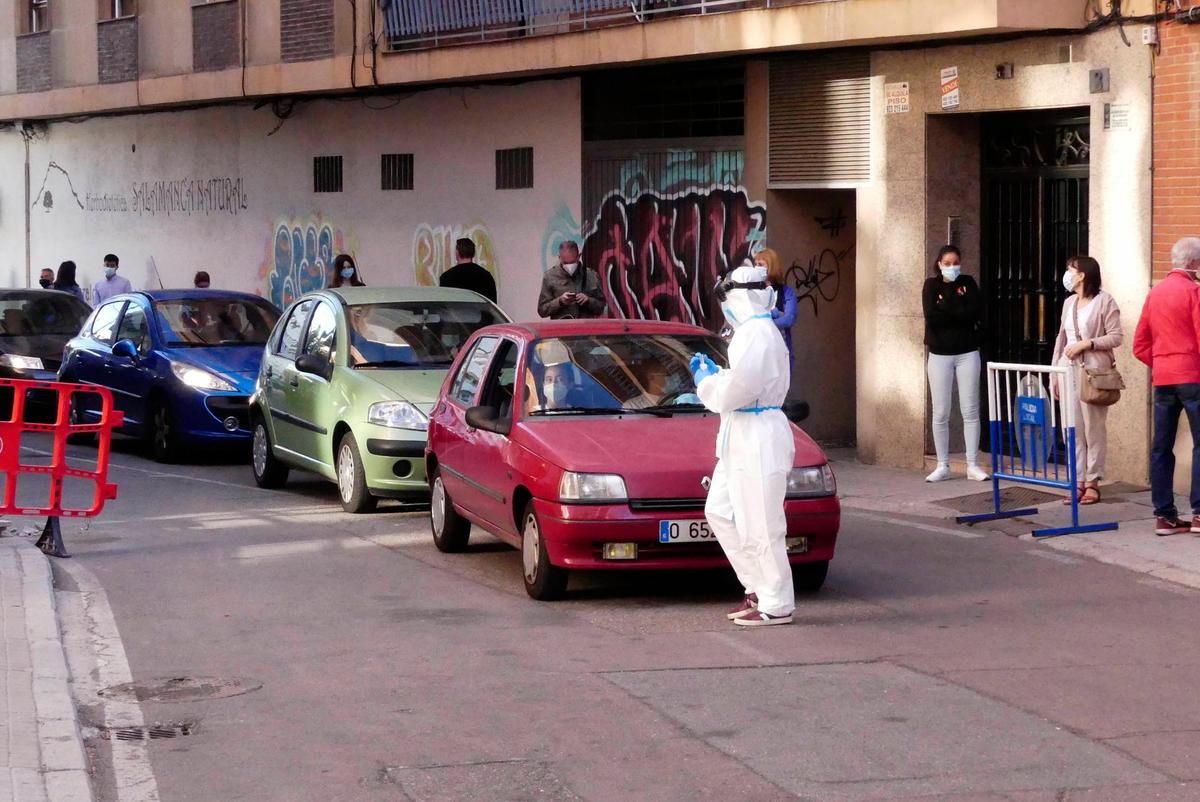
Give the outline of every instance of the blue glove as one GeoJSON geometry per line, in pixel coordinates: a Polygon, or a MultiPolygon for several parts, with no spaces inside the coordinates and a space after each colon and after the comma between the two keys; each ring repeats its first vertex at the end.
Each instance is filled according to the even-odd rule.
{"type": "Polygon", "coordinates": [[[704,354],[695,353],[690,362],[690,367],[693,373],[694,383],[698,387],[704,379],[716,374],[719,370],[716,364],[704,354]]]}

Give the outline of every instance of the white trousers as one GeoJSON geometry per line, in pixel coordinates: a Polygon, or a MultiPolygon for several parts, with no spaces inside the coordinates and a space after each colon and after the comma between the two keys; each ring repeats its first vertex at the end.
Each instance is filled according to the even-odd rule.
{"type": "Polygon", "coordinates": [[[784,509],[788,470],[765,472],[760,470],[732,468],[726,459],[720,460],[715,468],[705,507],[706,517],[745,591],[758,595],[758,610],[770,615],[790,615],[795,609],[794,587],[786,547],[787,524],[784,509]]]}
{"type": "Polygon", "coordinates": [[[957,381],[960,410],[963,418],[966,460],[968,465],[977,465],[980,430],[979,405],[981,362],[980,354],[977,350],[965,354],[947,355],[929,354],[927,368],[932,404],[932,431],[939,465],[948,465],[950,456],[949,427],[954,385],[957,381]]]}

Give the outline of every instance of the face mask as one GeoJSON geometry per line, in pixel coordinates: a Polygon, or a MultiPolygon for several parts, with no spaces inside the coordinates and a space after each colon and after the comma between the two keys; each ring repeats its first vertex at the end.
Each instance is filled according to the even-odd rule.
{"type": "Polygon", "coordinates": [[[110,279],[115,276],[117,272],[117,268],[113,267],[105,267],[104,272],[105,277],[110,279]]]}
{"type": "Polygon", "coordinates": [[[570,275],[574,275],[579,265],[579,262],[573,262],[569,263],[563,263],[563,267],[566,272],[570,275]]]}
{"type": "Polygon", "coordinates": [[[562,404],[565,400],[569,389],[566,384],[558,383],[545,383],[543,387],[544,395],[548,403],[555,404],[562,404]]]}
{"type": "Polygon", "coordinates": [[[351,279],[354,275],[355,271],[354,268],[343,268],[340,272],[341,277],[344,279],[351,279]]]}
{"type": "Polygon", "coordinates": [[[39,279],[39,283],[42,288],[49,288],[53,282],[50,279],[42,278],[39,279]]]}
{"type": "Polygon", "coordinates": [[[1076,281],[1076,275],[1070,271],[1064,272],[1062,283],[1065,289],[1069,293],[1074,292],[1076,281]]]}
{"type": "Polygon", "coordinates": [[[948,281],[953,282],[961,275],[961,265],[955,265],[953,266],[940,266],[940,271],[943,277],[948,281]]]}

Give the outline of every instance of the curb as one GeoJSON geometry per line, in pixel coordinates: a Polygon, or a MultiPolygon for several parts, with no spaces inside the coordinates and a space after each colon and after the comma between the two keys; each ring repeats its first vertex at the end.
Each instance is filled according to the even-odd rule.
{"type": "Polygon", "coordinates": [[[47,558],[28,539],[16,542],[15,551],[21,564],[26,627],[28,639],[42,778],[47,799],[57,802],[92,802],[93,797],[76,707],[69,686],[70,678],[57,617],[51,568],[47,558]]]}

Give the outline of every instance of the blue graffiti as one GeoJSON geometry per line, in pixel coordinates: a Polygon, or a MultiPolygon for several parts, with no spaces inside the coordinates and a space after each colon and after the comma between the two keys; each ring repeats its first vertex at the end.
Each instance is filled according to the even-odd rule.
{"type": "Polygon", "coordinates": [[[327,281],[327,272],[334,258],[334,232],[329,224],[309,225],[305,228],[297,225],[279,224],[274,238],[273,263],[268,273],[268,287],[270,299],[281,308],[303,294],[324,287],[327,281]]]}

